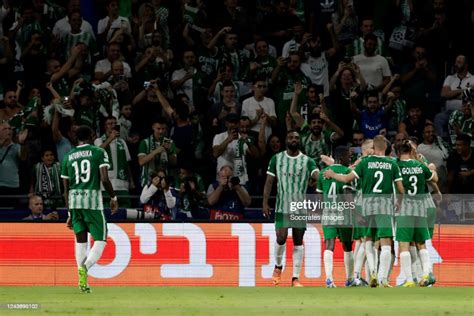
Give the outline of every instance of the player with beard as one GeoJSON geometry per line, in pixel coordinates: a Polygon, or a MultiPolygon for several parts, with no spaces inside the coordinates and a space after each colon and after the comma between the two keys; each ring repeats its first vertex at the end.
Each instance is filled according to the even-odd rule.
{"type": "Polygon", "coordinates": [[[321,167],[321,155],[328,155],[331,153],[332,145],[341,138],[342,138],[345,133],[322,112],[318,115],[313,113],[309,117],[309,126],[306,122],[301,129],[301,148],[304,153],[315,160],[318,166],[321,167]],[[324,129],[327,125],[328,129],[324,129]]]}
{"type": "Polygon", "coordinates": [[[275,256],[275,266],[272,277],[272,281],[274,285],[278,285],[281,280],[281,276],[283,268],[283,259],[285,252],[288,233],[288,228],[292,228],[293,247],[293,269],[292,286],[297,287],[303,286],[299,281],[299,276],[302,265],[304,248],[303,247],[303,238],[306,227],[306,221],[299,215],[304,215],[306,210],[292,208],[292,203],[304,201],[308,185],[308,181],[310,177],[314,180],[317,179],[319,171],[314,160],[304,154],[299,150],[300,144],[300,134],[296,131],[292,130],[287,132],[287,150],[274,155],[271,159],[267,172],[267,176],[264,188],[263,201],[263,206],[262,210],[265,217],[270,217],[270,209],[268,201],[274,180],[277,179],[277,196],[275,210],[275,225],[276,233],[275,256]]]}

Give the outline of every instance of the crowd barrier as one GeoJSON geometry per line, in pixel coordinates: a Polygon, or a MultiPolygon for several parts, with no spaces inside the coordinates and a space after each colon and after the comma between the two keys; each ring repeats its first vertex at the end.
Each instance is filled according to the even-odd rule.
{"type": "MultiPolygon", "coordinates": [[[[91,286],[117,285],[148,286],[271,286],[271,277],[274,264],[274,245],[275,239],[274,224],[267,223],[108,223],[109,237],[107,246],[102,258],[89,272],[91,286]]],[[[77,272],[74,254],[74,239],[72,231],[68,230],[64,223],[0,223],[0,285],[77,285],[77,272]]],[[[433,241],[427,243],[437,280],[436,286],[474,286],[474,225],[446,225],[436,225],[433,241]]],[[[307,286],[323,286],[325,277],[322,256],[324,241],[320,224],[309,224],[305,237],[304,263],[301,275],[301,282],[307,286]]],[[[342,248],[338,241],[335,252],[334,273],[336,284],[342,286],[345,279],[342,248]]],[[[290,236],[288,241],[281,286],[290,286],[292,267],[292,244],[290,236]]],[[[403,280],[397,259],[391,279],[393,283],[399,283],[403,280]]]]}

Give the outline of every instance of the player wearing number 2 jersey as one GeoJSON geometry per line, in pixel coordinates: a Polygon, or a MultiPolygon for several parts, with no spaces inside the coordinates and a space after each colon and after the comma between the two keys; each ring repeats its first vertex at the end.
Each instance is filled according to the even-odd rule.
{"type": "Polygon", "coordinates": [[[77,129],[78,146],[70,150],[65,156],[62,162],[61,175],[64,184],[66,204],[69,210],[68,227],[73,229],[76,236],[75,253],[79,276],[79,286],[82,292],[89,293],[90,289],[87,280],[87,270],[99,260],[106,245],[107,233],[107,226],[103,211],[102,195],[100,185],[101,181],[111,198],[111,209],[113,214],[117,211],[118,205],[117,200],[108,176],[109,161],[107,154],[104,149],[91,145],[92,139],[92,130],[86,126],[82,126],[77,129]],[[92,235],[95,243],[87,256],[87,232],[92,235]]]}
{"type": "Polygon", "coordinates": [[[375,259],[375,251],[373,245],[373,240],[379,237],[382,248],[379,267],[382,278],[380,285],[386,287],[390,287],[387,280],[390,268],[391,260],[391,248],[393,233],[392,223],[394,206],[393,203],[394,183],[400,196],[404,193],[400,170],[395,160],[385,157],[385,153],[387,146],[387,142],[384,136],[378,135],[374,138],[374,155],[363,159],[356,167],[351,174],[345,175],[337,174],[333,171],[329,170],[324,173],[325,177],[348,183],[357,178],[361,181],[362,195],[363,193],[362,206],[363,213],[368,223],[368,227],[366,235],[366,256],[371,274],[370,286],[377,287],[377,281],[375,259]]]}

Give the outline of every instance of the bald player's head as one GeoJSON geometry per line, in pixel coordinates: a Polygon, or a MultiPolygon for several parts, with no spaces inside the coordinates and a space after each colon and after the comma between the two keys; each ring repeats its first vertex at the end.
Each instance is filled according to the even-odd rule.
{"type": "Polygon", "coordinates": [[[364,156],[373,155],[374,151],[374,143],[372,139],[368,139],[364,141],[361,146],[362,153],[364,156]]]}
{"type": "Polygon", "coordinates": [[[388,141],[387,140],[383,135],[378,135],[373,139],[374,149],[376,151],[381,152],[385,152],[385,151],[387,148],[388,141]]]}

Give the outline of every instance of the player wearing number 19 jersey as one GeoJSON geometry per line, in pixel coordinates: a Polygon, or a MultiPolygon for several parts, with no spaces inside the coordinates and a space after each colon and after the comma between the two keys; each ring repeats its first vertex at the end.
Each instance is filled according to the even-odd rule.
{"type": "Polygon", "coordinates": [[[111,205],[112,213],[116,212],[118,206],[116,197],[108,177],[109,159],[104,149],[91,145],[92,139],[92,130],[86,126],[82,126],[77,129],[78,146],[70,150],[65,156],[62,162],[61,175],[63,179],[66,199],[69,212],[68,227],[73,229],[76,236],[75,253],[79,276],[79,286],[82,291],[88,293],[90,289],[87,281],[87,271],[101,256],[106,244],[107,234],[107,226],[103,211],[102,195],[100,185],[101,181],[111,198],[111,205]],[[87,253],[87,233],[91,234],[94,240],[94,244],[88,256],[87,253]]]}

